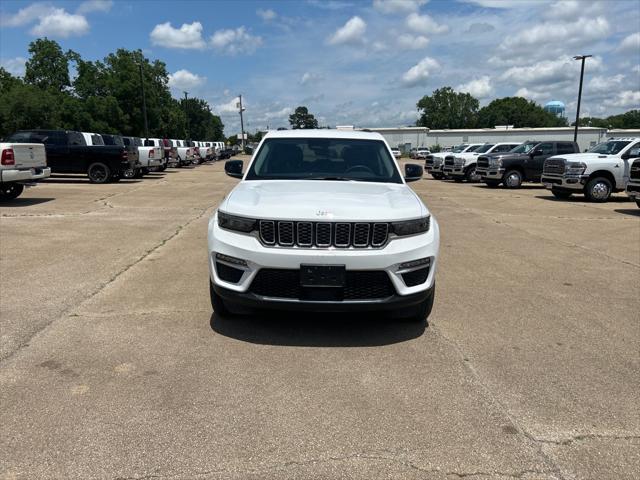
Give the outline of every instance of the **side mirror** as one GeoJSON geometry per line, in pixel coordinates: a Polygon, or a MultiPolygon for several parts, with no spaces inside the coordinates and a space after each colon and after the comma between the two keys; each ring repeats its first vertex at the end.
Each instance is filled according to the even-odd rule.
{"type": "Polygon", "coordinates": [[[422,179],[423,169],[422,165],[413,164],[405,164],[405,181],[408,182],[416,181],[422,179]]]}
{"type": "Polygon", "coordinates": [[[236,178],[242,178],[243,174],[243,160],[230,160],[225,162],[225,173],[230,176],[236,178]]]}

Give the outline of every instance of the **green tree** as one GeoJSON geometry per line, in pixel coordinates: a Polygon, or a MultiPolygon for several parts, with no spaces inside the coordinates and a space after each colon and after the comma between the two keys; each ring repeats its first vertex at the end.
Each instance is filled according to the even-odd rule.
{"type": "Polygon", "coordinates": [[[512,125],[517,128],[526,127],[556,127],[567,126],[567,122],[565,118],[559,117],[551,113],[546,111],[536,103],[521,97],[507,97],[494,100],[478,112],[478,127],[483,128],[493,128],[497,125],[512,125]]]}
{"type": "MultiPolygon", "coordinates": [[[[604,128],[632,129],[636,129],[640,128],[640,110],[634,109],[621,114],[609,116],[605,118],[589,117],[584,117],[580,119],[580,126],[588,126],[604,128]]],[[[574,121],[571,126],[575,125],[574,121]]]]}
{"type": "Polygon", "coordinates": [[[313,114],[309,114],[307,107],[303,106],[300,106],[296,108],[294,113],[289,116],[289,123],[293,129],[318,129],[318,123],[313,114]]]}
{"type": "Polygon", "coordinates": [[[24,79],[26,83],[45,89],[49,88],[54,90],[61,91],[70,86],[69,69],[69,60],[71,53],[64,53],[62,49],[58,43],[45,37],[34,41],[30,43],[29,48],[30,57],[25,66],[25,74],[24,79]]]}
{"type": "Polygon", "coordinates": [[[422,126],[434,129],[454,129],[471,128],[475,127],[479,104],[478,100],[468,93],[462,93],[456,92],[450,87],[444,87],[434,91],[431,96],[426,95],[418,101],[417,106],[420,116],[415,125],[422,126]]]}

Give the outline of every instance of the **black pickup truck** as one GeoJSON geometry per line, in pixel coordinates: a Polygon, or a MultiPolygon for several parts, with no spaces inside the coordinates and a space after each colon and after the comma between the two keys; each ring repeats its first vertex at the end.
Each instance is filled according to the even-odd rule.
{"type": "Polygon", "coordinates": [[[115,145],[88,146],[81,132],[62,130],[21,130],[8,137],[10,142],[29,143],[43,143],[45,147],[48,165],[53,173],[86,173],[91,183],[106,183],[110,181],[119,181],[126,171],[135,167],[135,160],[130,157],[123,146],[115,145]]]}
{"type": "Polygon", "coordinates": [[[568,141],[526,141],[508,152],[483,155],[477,157],[476,173],[481,177],[481,181],[491,187],[498,187],[501,183],[507,188],[519,188],[524,181],[533,182],[540,182],[545,160],[552,156],[580,152],[578,145],[574,142],[568,141]]]}

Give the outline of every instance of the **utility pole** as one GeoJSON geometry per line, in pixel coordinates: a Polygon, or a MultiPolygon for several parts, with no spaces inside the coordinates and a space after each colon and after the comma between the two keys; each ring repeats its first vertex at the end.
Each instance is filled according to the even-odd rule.
{"type": "Polygon", "coordinates": [[[579,119],[581,100],[584,73],[585,63],[586,58],[592,57],[592,55],[581,55],[579,56],[573,56],[574,60],[581,60],[581,69],[577,107],[576,117],[574,133],[574,142],[577,142],[578,131],[579,125],[579,119]]]}
{"type": "Polygon", "coordinates": [[[146,100],[144,88],[143,74],[142,65],[142,61],[139,64],[139,71],[141,88],[143,107],[144,126],[145,132],[145,138],[147,139],[149,138],[148,123],[147,115],[146,100]]]}
{"type": "Polygon", "coordinates": [[[190,140],[189,135],[189,121],[188,114],[187,101],[188,91],[183,91],[184,95],[185,115],[185,123],[186,127],[185,128],[185,132],[186,140],[190,140]]]}
{"type": "Polygon", "coordinates": [[[241,125],[241,143],[242,153],[244,153],[245,145],[244,125],[243,122],[243,109],[244,111],[242,104],[242,95],[239,95],[239,110],[241,125]]]}

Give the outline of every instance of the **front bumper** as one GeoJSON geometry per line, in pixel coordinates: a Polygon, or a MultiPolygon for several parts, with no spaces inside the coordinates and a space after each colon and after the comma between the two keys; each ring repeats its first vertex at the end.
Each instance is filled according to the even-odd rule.
{"type": "Polygon", "coordinates": [[[626,190],[626,194],[630,197],[637,201],[638,200],[640,200],[640,182],[632,181],[630,181],[627,185],[626,190]]]}
{"type": "Polygon", "coordinates": [[[505,172],[505,169],[497,167],[476,167],[476,173],[483,179],[502,180],[505,172]]]}
{"type": "Polygon", "coordinates": [[[455,165],[453,166],[444,166],[442,170],[445,175],[452,177],[464,177],[465,175],[465,166],[459,166],[455,165]]]}
{"type": "Polygon", "coordinates": [[[542,174],[541,182],[546,189],[572,190],[573,191],[582,191],[589,178],[589,175],[560,175],[542,174]]]}
{"type": "Polygon", "coordinates": [[[40,180],[49,177],[51,174],[51,167],[39,167],[41,168],[17,169],[0,170],[0,179],[2,183],[19,182],[31,182],[40,180]]]}
{"type": "MultiPolygon", "coordinates": [[[[210,277],[215,287],[220,287],[238,294],[248,294],[251,299],[250,287],[260,269],[280,269],[299,270],[302,264],[321,265],[344,265],[347,271],[386,271],[397,297],[404,297],[430,290],[434,285],[439,247],[439,225],[432,216],[430,231],[414,236],[392,238],[383,248],[374,249],[370,248],[364,249],[350,248],[346,249],[332,248],[268,247],[263,245],[255,235],[238,233],[220,228],[217,223],[217,215],[213,215],[209,223],[208,247],[209,257],[208,261],[210,277]],[[222,280],[215,269],[215,257],[217,253],[244,260],[248,264],[240,269],[245,270],[237,284],[222,280]],[[430,258],[430,268],[426,281],[419,285],[407,286],[401,276],[408,271],[399,269],[401,264],[424,258],[430,258]]],[[[377,300],[357,300],[358,305],[381,303],[377,300]]],[[[392,296],[388,301],[392,303],[395,301],[392,296]]],[[[336,302],[342,305],[350,302],[336,302]]]]}

